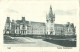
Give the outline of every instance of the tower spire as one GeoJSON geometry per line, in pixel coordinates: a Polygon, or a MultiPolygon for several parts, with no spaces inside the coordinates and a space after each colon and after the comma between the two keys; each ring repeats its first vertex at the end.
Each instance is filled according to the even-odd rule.
{"type": "Polygon", "coordinates": [[[52,6],[50,4],[50,10],[52,10],[52,6]]]}
{"type": "Polygon", "coordinates": [[[49,16],[49,17],[53,17],[53,15],[52,6],[50,4],[49,16]]]}

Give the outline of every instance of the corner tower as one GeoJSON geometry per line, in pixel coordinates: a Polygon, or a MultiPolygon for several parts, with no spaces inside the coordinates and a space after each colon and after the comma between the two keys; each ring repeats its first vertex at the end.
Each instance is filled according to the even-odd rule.
{"type": "Polygon", "coordinates": [[[10,17],[7,17],[5,26],[5,30],[3,31],[5,31],[4,34],[10,34],[10,26],[11,28],[10,23],[11,25],[10,17]]]}
{"type": "Polygon", "coordinates": [[[55,18],[55,14],[53,14],[52,7],[50,5],[50,9],[48,14],[46,14],[46,23],[47,21],[46,26],[46,34],[49,35],[55,35],[54,24],[55,18]]]}

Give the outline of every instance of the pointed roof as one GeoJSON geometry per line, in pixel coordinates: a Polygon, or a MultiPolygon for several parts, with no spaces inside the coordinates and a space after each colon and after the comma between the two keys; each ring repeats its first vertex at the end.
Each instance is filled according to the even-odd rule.
{"type": "Polygon", "coordinates": [[[53,14],[52,7],[50,4],[50,9],[49,13],[52,14],[53,14]]]}
{"type": "Polygon", "coordinates": [[[50,4],[50,9],[52,12],[52,6],[50,4]]]}
{"type": "Polygon", "coordinates": [[[52,6],[50,4],[50,8],[48,16],[49,14],[49,17],[53,18],[54,15],[53,14],[52,6]]]}

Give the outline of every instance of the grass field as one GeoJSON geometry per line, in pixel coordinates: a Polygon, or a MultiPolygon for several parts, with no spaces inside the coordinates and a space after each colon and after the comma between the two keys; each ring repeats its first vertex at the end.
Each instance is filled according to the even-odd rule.
{"type": "Polygon", "coordinates": [[[72,41],[66,40],[55,40],[57,39],[53,40],[49,39],[51,40],[48,39],[43,40],[54,44],[60,45],[66,47],[76,47],[76,41],[72,41]]]}

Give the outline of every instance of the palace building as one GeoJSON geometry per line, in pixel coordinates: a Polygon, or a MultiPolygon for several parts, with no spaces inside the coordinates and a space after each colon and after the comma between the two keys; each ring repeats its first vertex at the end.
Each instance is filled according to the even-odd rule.
{"type": "Polygon", "coordinates": [[[50,9],[49,12],[46,16],[46,23],[41,22],[37,22],[29,21],[25,20],[25,16],[24,18],[23,16],[21,20],[15,20],[17,21],[13,20],[11,22],[10,17],[7,17],[4,30],[4,34],[10,34],[23,35],[75,35],[75,29],[74,24],[69,22],[66,24],[55,24],[55,17],[56,19],[55,14],[53,14],[52,8],[50,5],[50,9]]]}

